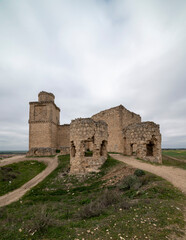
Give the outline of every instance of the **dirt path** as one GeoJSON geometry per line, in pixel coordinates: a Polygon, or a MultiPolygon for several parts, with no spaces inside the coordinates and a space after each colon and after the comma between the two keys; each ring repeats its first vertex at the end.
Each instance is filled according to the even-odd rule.
{"type": "Polygon", "coordinates": [[[167,155],[163,154],[163,157],[166,157],[168,159],[174,160],[182,162],[186,162],[186,159],[180,159],[167,155]]]}
{"type": "Polygon", "coordinates": [[[147,163],[142,162],[138,160],[133,157],[127,157],[122,155],[116,154],[110,154],[111,156],[112,157],[127,164],[132,166],[136,168],[142,169],[146,171],[150,172],[159,176],[167,180],[172,183],[175,187],[179,188],[182,192],[186,194],[186,170],[180,169],[175,167],[167,166],[158,166],[147,163]]]}
{"type": "Polygon", "coordinates": [[[22,161],[26,161],[35,160],[42,162],[43,162],[48,165],[47,166],[45,170],[44,170],[36,176],[26,183],[19,188],[2,196],[0,196],[0,207],[5,206],[20,199],[25,193],[35,186],[50,174],[58,165],[58,160],[57,156],[53,158],[24,158],[26,157],[22,155],[20,156],[13,156],[15,157],[5,159],[0,162],[0,167],[10,164],[22,161]]]}

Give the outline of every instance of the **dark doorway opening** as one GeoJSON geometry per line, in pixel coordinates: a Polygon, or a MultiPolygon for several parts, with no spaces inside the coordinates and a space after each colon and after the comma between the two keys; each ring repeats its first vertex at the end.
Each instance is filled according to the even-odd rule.
{"type": "Polygon", "coordinates": [[[153,156],[153,150],[154,144],[150,142],[150,143],[146,145],[146,149],[147,147],[146,151],[147,150],[146,156],[153,156]]]}
{"type": "Polygon", "coordinates": [[[75,157],[76,151],[75,146],[73,140],[71,143],[71,156],[74,157],[75,157]]]}

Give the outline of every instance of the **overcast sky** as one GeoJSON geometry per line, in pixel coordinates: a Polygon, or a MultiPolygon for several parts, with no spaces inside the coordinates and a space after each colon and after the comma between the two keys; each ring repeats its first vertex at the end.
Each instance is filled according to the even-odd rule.
{"type": "Polygon", "coordinates": [[[37,0],[0,0],[0,150],[28,150],[28,133],[29,101],[37,101],[38,93],[43,90],[54,93],[56,103],[61,109],[61,124],[70,123],[71,119],[79,117],[88,117],[102,110],[116,106],[121,104],[130,110],[141,115],[143,121],[151,120],[159,124],[162,133],[163,147],[186,147],[186,0],[180,0],[37,0]]]}

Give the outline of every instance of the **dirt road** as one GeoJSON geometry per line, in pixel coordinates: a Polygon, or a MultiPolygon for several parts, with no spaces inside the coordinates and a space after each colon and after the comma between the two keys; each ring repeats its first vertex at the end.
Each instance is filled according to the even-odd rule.
{"type": "Polygon", "coordinates": [[[111,156],[112,157],[116,159],[134,167],[135,168],[139,168],[157,175],[167,180],[172,183],[175,187],[179,188],[182,192],[186,194],[186,170],[181,169],[179,168],[168,166],[158,166],[147,163],[142,162],[138,160],[133,157],[127,157],[122,155],[116,154],[110,154],[111,156]]]}
{"type": "Polygon", "coordinates": [[[57,156],[53,158],[24,158],[26,157],[22,155],[20,156],[13,156],[15,157],[5,159],[0,162],[0,167],[10,164],[22,161],[36,160],[42,162],[44,162],[47,166],[45,170],[44,170],[36,176],[22,186],[20,188],[13,191],[2,196],[0,196],[0,207],[5,206],[20,199],[25,193],[35,186],[50,174],[58,165],[58,160],[57,156]]]}

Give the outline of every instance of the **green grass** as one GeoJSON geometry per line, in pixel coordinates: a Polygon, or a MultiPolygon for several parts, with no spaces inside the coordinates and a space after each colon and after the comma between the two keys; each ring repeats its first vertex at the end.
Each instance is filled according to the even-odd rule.
{"type": "Polygon", "coordinates": [[[162,150],[162,153],[163,155],[172,157],[182,160],[186,160],[186,150],[162,150]]]}
{"type": "Polygon", "coordinates": [[[162,164],[168,166],[172,166],[184,169],[186,170],[186,162],[182,162],[177,160],[171,159],[170,160],[169,156],[163,154],[162,157],[162,164]]]}
{"type": "Polygon", "coordinates": [[[29,192],[19,201],[8,206],[0,208],[0,224],[1,240],[16,240],[20,239],[23,240],[32,239],[30,240],[59,239],[69,240],[76,239],[106,239],[148,239],[155,240],[159,239],[163,240],[168,239],[173,234],[177,237],[183,235],[184,222],[183,215],[183,206],[185,202],[185,196],[178,190],[169,183],[161,178],[147,172],[144,176],[138,177],[138,181],[144,182],[142,186],[135,190],[133,188],[125,190],[119,190],[119,183],[114,186],[108,186],[106,191],[103,185],[102,177],[109,173],[114,167],[124,164],[109,157],[101,169],[100,173],[93,173],[83,177],[76,177],[68,174],[69,170],[69,155],[65,156],[59,156],[59,165],[48,177],[29,192]]]}
{"type": "Polygon", "coordinates": [[[45,169],[46,165],[43,163],[36,161],[25,161],[21,162],[12,164],[2,167],[0,167],[0,196],[4,195],[5,194],[18,188],[31,179],[43,170],[45,169]]]}
{"type": "Polygon", "coordinates": [[[26,158],[46,158],[47,157],[52,158],[56,156],[57,155],[51,155],[47,156],[26,156],[26,158]]]}

